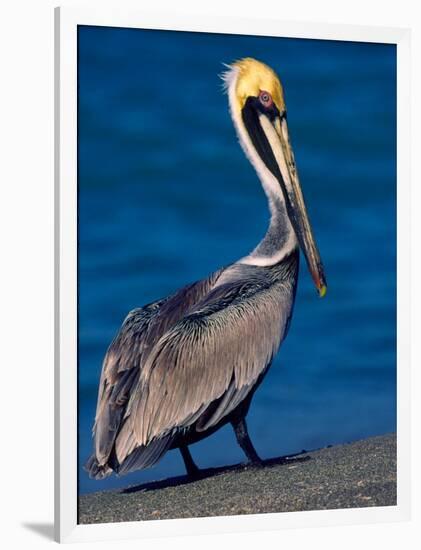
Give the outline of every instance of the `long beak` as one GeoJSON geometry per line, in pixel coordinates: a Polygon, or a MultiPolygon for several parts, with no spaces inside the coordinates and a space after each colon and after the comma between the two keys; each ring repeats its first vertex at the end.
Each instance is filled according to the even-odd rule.
{"type": "Polygon", "coordinates": [[[252,106],[243,110],[243,120],[254,145],[258,153],[267,167],[275,176],[279,182],[284,194],[288,214],[300,246],[305,256],[308,267],[321,298],[325,296],[327,289],[326,280],[322,263],[318,249],[316,245],[307,212],[296,167],[293,153],[289,138],[287,123],[285,116],[276,116],[271,119],[266,114],[261,112],[251,111],[252,106]]]}

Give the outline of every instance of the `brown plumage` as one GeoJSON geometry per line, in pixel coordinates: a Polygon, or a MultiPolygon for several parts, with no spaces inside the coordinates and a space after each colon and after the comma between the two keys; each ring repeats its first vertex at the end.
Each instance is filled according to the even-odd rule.
{"type": "Polygon", "coordinates": [[[235,264],[217,272],[206,279],[184,288],[168,298],[130,312],[108,350],[104,360],[100,383],[94,431],[95,454],[87,465],[92,477],[102,477],[114,470],[121,473],[153,465],[174,444],[200,439],[220,423],[230,422],[230,415],[244,402],[266,370],[284,337],[293,302],[299,257],[294,253],[287,262],[271,267],[258,267],[235,264]]]}

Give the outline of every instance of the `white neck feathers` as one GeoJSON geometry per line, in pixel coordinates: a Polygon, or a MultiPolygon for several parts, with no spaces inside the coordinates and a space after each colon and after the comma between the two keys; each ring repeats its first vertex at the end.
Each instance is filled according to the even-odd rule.
{"type": "MultiPolygon", "coordinates": [[[[244,125],[235,93],[236,83],[238,76],[238,67],[232,66],[223,76],[226,89],[228,93],[230,112],[240,144],[245,154],[255,169],[267,196],[271,217],[268,230],[264,238],[250,254],[240,260],[239,263],[260,266],[269,266],[274,265],[290,254],[297,245],[297,240],[286,210],[285,201],[279,182],[266,166],[255,149],[244,125]]],[[[273,134],[267,132],[269,142],[275,138],[273,134]]],[[[266,119],[260,122],[265,124],[266,119]]]]}

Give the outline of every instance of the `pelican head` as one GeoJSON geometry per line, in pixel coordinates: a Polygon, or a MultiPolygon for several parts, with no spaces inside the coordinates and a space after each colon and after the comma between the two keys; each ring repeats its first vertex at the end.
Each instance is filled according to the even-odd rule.
{"type": "Polygon", "coordinates": [[[246,154],[258,173],[269,197],[280,195],[285,203],[285,208],[298,242],[305,256],[311,274],[320,296],[324,296],[327,288],[322,264],[312,231],[305,205],[289,137],[286,116],[286,109],[283,90],[280,80],[274,71],[264,63],[251,58],[246,58],[232,63],[223,77],[228,91],[231,114],[235,125],[240,142],[246,154]]]}

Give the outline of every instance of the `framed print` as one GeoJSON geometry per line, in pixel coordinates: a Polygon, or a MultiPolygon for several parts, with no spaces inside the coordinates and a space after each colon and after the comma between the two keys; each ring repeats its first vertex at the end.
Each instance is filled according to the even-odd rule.
{"type": "Polygon", "coordinates": [[[409,141],[408,80],[409,30],[395,29],[186,17],[56,8],[56,540],[69,542],[192,533],[389,521],[409,517],[409,248],[409,141]]]}

